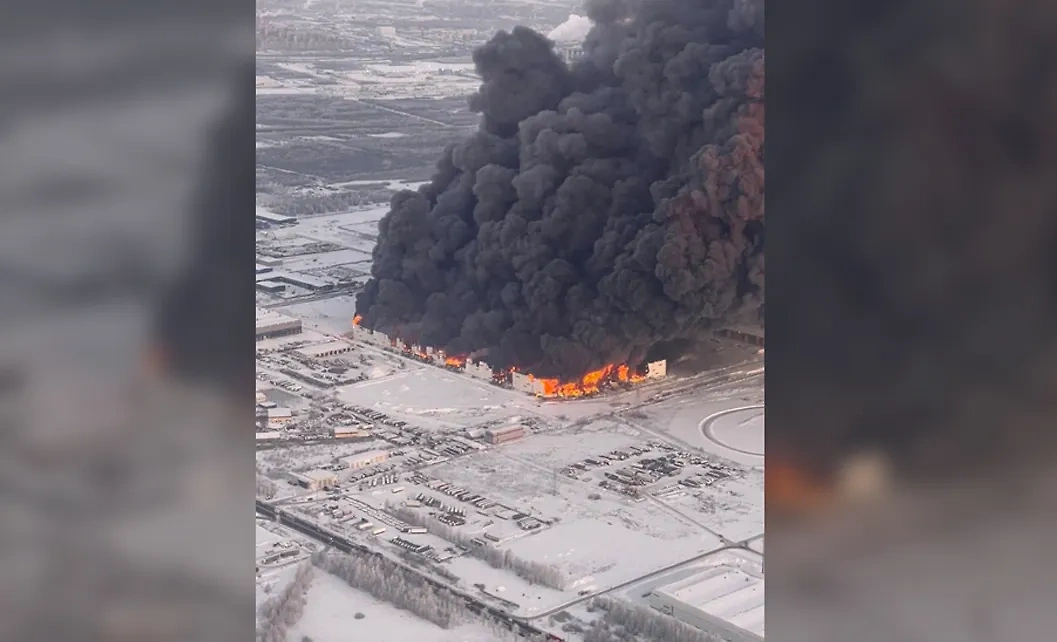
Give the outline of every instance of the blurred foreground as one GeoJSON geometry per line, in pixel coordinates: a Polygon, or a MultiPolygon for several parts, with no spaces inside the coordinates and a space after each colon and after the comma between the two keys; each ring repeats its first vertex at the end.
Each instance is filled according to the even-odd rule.
{"type": "MultiPolygon", "coordinates": [[[[217,155],[217,125],[234,98],[238,51],[248,60],[253,42],[235,30],[219,4],[207,15],[195,15],[189,6],[165,7],[140,3],[134,7],[35,7],[4,22],[18,30],[5,39],[0,79],[6,88],[0,149],[0,423],[0,639],[59,640],[249,640],[253,634],[252,521],[243,517],[254,485],[247,430],[252,418],[233,400],[222,378],[145,376],[144,353],[158,340],[157,321],[162,296],[201,258],[192,222],[200,206],[207,158],[217,155]]],[[[192,315],[208,323],[212,311],[203,307],[192,315]]],[[[246,245],[251,251],[252,219],[247,216],[246,245]]],[[[243,200],[248,214],[253,194],[247,184],[243,200]]],[[[248,147],[237,162],[253,166],[248,147]]]]}

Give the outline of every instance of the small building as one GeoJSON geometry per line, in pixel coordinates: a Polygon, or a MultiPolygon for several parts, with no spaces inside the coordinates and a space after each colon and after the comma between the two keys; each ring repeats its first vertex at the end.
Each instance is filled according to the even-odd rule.
{"type": "Polygon", "coordinates": [[[278,431],[266,431],[262,432],[256,432],[256,442],[265,442],[278,440],[282,438],[282,433],[278,431]]]}
{"type": "Polygon", "coordinates": [[[266,417],[269,424],[283,424],[292,420],[293,416],[292,410],[288,408],[278,407],[274,407],[266,409],[266,417]]]}
{"type": "Polygon", "coordinates": [[[264,265],[260,263],[256,263],[255,270],[256,274],[261,274],[271,272],[273,268],[268,265],[264,265]]]}
{"type": "Polygon", "coordinates": [[[310,490],[320,490],[338,485],[338,477],[334,472],[320,469],[316,469],[295,475],[295,478],[301,485],[310,490]]]}
{"type": "Polygon", "coordinates": [[[340,461],[347,465],[350,470],[358,470],[373,465],[385,462],[388,458],[388,452],[381,450],[373,450],[341,458],[340,461]]]}
{"type": "Polygon", "coordinates": [[[499,444],[519,439],[525,436],[526,431],[524,426],[520,425],[510,425],[503,427],[486,429],[485,434],[486,441],[491,444],[499,444]]]}

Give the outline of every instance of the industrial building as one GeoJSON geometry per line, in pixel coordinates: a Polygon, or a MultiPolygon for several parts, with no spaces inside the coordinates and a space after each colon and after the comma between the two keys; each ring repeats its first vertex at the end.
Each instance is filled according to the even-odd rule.
{"type": "Polygon", "coordinates": [[[526,432],[525,427],[521,425],[509,425],[504,427],[485,429],[485,438],[488,443],[495,444],[503,443],[519,439],[525,436],[526,432]]]}
{"type": "Polygon", "coordinates": [[[283,215],[272,212],[260,207],[256,207],[256,219],[260,222],[269,225],[282,226],[297,224],[297,217],[283,215]]]}
{"type": "Polygon", "coordinates": [[[256,282],[256,288],[262,291],[275,294],[285,291],[287,287],[286,284],[273,279],[264,279],[256,282]]]}
{"type": "Polygon", "coordinates": [[[293,417],[291,408],[273,407],[265,410],[265,416],[269,424],[280,425],[291,421],[293,417]]]}
{"type": "Polygon", "coordinates": [[[302,333],[302,320],[257,307],[256,314],[256,331],[255,336],[257,341],[265,339],[302,333]]]}
{"type": "Polygon", "coordinates": [[[334,437],[340,439],[346,439],[368,437],[372,434],[362,425],[353,426],[334,427],[334,437]]]}
{"type": "Polygon", "coordinates": [[[272,279],[314,291],[326,291],[334,289],[336,286],[333,282],[308,275],[286,272],[281,272],[274,275],[272,279]]]}
{"type": "Polygon", "coordinates": [[[344,341],[335,340],[320,344],[299,348],[296,352],[308,358],[322,358],[334,356],[350,352],[352,349],[352,345],[344,341]]]}
{"type": "Polygon", "coordinates": [[[720,329],[715,332],[716,335],[751,345],[765,347],[765,336],[763,328],[744,326],[742,327],[731,327],[720,329]]]}
{"type": "Polygon", "coordinates": [[[764,638],[764,582],[761,563],[746,564],[736,561],[729,563],[721,563],[693,576],[654,589],[647,600],[653,608],[704,631],[714,633],[732,642],[762,642],[764,638]]]}
{"type": "Polygon", "coordinates": [[[255,438],[256,442],[262,442],[273,441],[281,439],[282,433],[278,431],[266,431],[264,432],[255,432],[255,438]]]}
{"type": "Polygon", "coordinates": [[[319,490],[338,485],[338,477],[334,472],[320,469],[317,469],[294,475],[294,479],[303,486],[311,490],[319,490]]]}
{"type": "Polygon", "coordinates": [[[347,465],[349,469],[356,470],[364,468],[368,466],[385,462],[388,458],[388,452],[380,450],[375,450],[341,458],[340,461],[347,465]]]}

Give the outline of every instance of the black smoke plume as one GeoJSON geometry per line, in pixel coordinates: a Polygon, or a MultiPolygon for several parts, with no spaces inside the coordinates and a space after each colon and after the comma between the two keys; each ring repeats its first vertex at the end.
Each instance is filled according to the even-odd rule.
{"type": "Polygon", "coordinates": [[[513,365],[542,376],[575,376],[610,363],[639,361],[654,344],[698,336],[713,327],[747,315],[757,319],[764,292],[764,0],[600,0],[586,5],[594,26],[584,45],[586,55],[567,67],[546,38],[523,26],[497,34],[472,56],[483,84],[470,105],[483,116],[478,132],[445,152],[429,185],[397,194],[381,224],[371,277],[356,303],[364,325],[408,340],[462,354],[487,351],[486,361],[497,368],[513,365]]]}

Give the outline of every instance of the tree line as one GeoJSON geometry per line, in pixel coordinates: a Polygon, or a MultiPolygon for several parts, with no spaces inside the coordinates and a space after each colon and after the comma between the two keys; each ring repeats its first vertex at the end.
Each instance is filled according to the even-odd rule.
{"type": "Polygon", "coordinates": [[[469,555],[482,560],[496,568],[511,570],[516,575],[532,584],[537,584],[558,590],[565,590],[568,584],[568,578],[558,567],[517,557],[508,549],[503,549],[487,544],[483,545],[472,541],[474,537],[427,515],[405,506],[390,502],[386,505],[386,511],[401,520],[413,526],[426,528],[443,539],[467,550],[469,555]]]}
{"type": "Polygon", "coordinates": [[[295,625],[301,617],[306,603],[306,592],[311,585],[314,568],[309,564],[302,564],[297,569],[294,579],[279,594],[264,601],[258,609],[258,626],[256,634],[256,642],[285,642],[289,628],[295,625]]]}
{"type": "Polygon", "coordinates": [[[600,596],[593,599],[591,603],[593,607],[604,611],[603,617],[593,621],[584,638],[584,642],[638,642],[645,640],[656,642],[724,642],[723,638],[699,629],[664,614],[648,606],[606,596],[600,596]]]}
{"type": "Polygon", "coordinates": [[[355,589],[363,591],[379,600],[411,613],[436,625],[446,629],[472,623],[489,627],[494,635],[494,642],[538,642],[543,640],[542,636],[522,636],[508,627],[505,623],[481,610],[472,610],[464,598],[449,590],[439,587],[390,559],[380,556],[353,556],[331,550],[315,552],[311,562],[321,569],[339,578],[355,589]]]}

